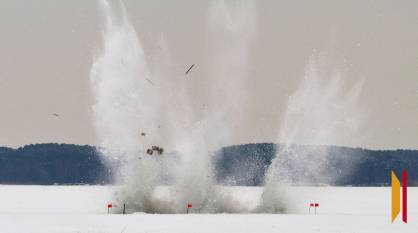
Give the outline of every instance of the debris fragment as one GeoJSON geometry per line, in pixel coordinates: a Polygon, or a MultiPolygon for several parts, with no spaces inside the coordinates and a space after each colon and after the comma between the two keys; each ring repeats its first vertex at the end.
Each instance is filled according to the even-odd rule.
{"type": "Polygon", "coordinates": [[[156,146],[152,146],[151,149],[147,149],[146,153],[150,155],[153,155],[154,152],[158,153],[159,155],[163,154],[164,150],[163,148],[156,146]]]}
{"type": "Polygon", "coordinates": [[[147,133],[143,132],[142,131],[141,136],[146,136],[146,134],[147,133]]]}
{"type": "Polygon", "coordinates": [[[58,117],[60,116],[56,113],[51,114],[56,117],[58,117]]]}
{"type": "Polygon", "coordinates": [[[162,154],[163,152],[163,148],[157,146],[153,146],[152,149],[157,152],[159,153],[157,154],[162,154]]]}
{"type": "Polygon", "coordinates": [[[146,79],[151,85],[155,85],[154,84],[150,79],[146,78],[146,79]]]}
{"type": "Polygon", "coordinates": [[[187,75],[195,65],[196,64],[192,64],[189,68],[185,73],[185,75],[187,75]]]}

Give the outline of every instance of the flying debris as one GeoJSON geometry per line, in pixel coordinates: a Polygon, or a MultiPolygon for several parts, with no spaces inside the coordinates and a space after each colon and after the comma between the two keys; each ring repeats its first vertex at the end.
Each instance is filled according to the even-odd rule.
{"type": "Polygon", "coordinates": [[[146,78],[146,79],[151,85],[155,85],[154,84],[150,79],[146,78]]]}
{"type": "Polygon", "coordinates": [[[142,131],[141,136],[146,136],[146,134],[147,133],[143,132],[142,131]]]}
{"type": "Polygon", "coordinates": [[[196,64],[192,64],[189,68],[185,73],[185,75],[187,75],[195,65],[196,64]]]}
{"type": "Polygon", "coordinates": [[[60,116],[56,113],[51,114],[56,117],[58,117],[60,116]]]}
{"type": "Polygon", "coordinates": [[[149,149],[147,149],[146,153],[150,155],[153,155],[154,153],[155,152],[159,154],[159,155],[163,154],[164,150],[163,148],[157,146],[153,146],[149,149]]]}
{"type": "Polygon", "coordinates": [[[162,154],[163,152],[163,148],[157,146],[153,146],[152,149],[157,152],[159,153],[157,154],[162,154]]]}

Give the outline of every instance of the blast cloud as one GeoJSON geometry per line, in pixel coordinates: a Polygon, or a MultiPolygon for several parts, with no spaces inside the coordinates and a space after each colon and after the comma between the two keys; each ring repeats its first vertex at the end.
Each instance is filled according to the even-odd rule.
{"type": "Polygon", "coordinates": [[[350,94],[341,96],[342,80],[337,68],[333,74],[322,73],[322,63],[313,55],[308,64],[305,76],[299,88],[289,99],[286,114],[280,128],[278,139],[283,143],[266,175],[265,186],[260,205],[254,210],[249,210],[235,200],[220,187],[216,185],[212,157],[216,150],[231,143],[234,129],[242,123],[251,94],[247,85],[247,77],[252,44],[256,35],[256,10],[254,1],[212,1],[209,11],[208,20],[209,55],[213,58],[207,98],[212,111],[197,112],[192,106],[189,87],[184,80],[184,76],[173,71],[171,58],[164,34],[160,36],[158,50],[152,52],[149,60],[121,2],[116,13],[107,1],[100,0],[100,8],[105,20],[102,51],[95,57],[90,76],[91,86],[96,102],[93,108],[95,127],[100,138],[103,157],[119,171],[117,178],[121,186],[114,196],[119,202],[128,204],[132,211],[155,213],[184,213],[186,204],[192,202],[195,210],[206,213],[217,212],[290,212],[292,206],[286,187],[292,183],[291,177],[297,174],[305,174],[301,179],[318,175],[326,163],[327,151],[314,151],[324,155],[315,165],[304,160],[307,153],[293,150],[292,144],[303,142],[310,144],[337,144],[345,140],[342,136],[339,140],[338,135],[351,136],[356,134],[359,126],[357,100],[361,86],[353,88],[350,94]],[[154,145],[171,149],[160,156],[150,156],[144,151],[154,145]],[[168,198],[160,198],[154,193],[161,184],[169,185],[168,198]],[[300,173],[283,169],[283,163],[292,164],[300,173]],[[285,154],[292,154],[286,160],[280,159],[285,154]],[[329,81],[322,78],[329,77],[329,81]]]}
{"type": "Polygon", "coordinates": [[[213,60],[213,67],[217,67],[210,85],[224,87],[215,93],[210,93],[209,103],[217,108],[203,114],[196,114],[190,103],[188,88],[183,78],[171,70],[171,59],[163,34],[160,38],[160,49],[152,57],[151,61],[147,61],[144,49],[127,15],[122,3],[119,18],[107,1],[101,1],[100,6],[106,22],[103,34],[103,51],[95,58],[91,71],[91,84],[96,101],[94,108],[94,122],[102,143],[103,153],[107,161],[117,161],[120,173],[117,178],[122,184],[115,197],[122,203],[127,203],[135,211],[169,213],[182,213],[187,203],[191,202],[199,212],[238,212],[244,210],[215,184],[214,172],[211,160],[214,152],[229,140],[231,127],[227,127],[234,122],[234,118],[239,115],[231,116],[244,104],[236,102],[247,95],[241,91],[232,92],[238,87],[242,90],[246,88],[240,80],[246,73],[242,68],[248,64],[248,49],[254,33],[248,31],[247,27],[255,18],[254,4],[250,1],[236,2],[230,5],[223,1],[213,1],[209,15],[209,32],[218,40],[213,46],[215,53],[223,51],[215,57],[223,57],[223,61],[213,60]],[[172,148],[173,157],[179,158],[170,165],[157,156],[149,156],[143,152],[153,145],[172,148]],[[162,183],[162,173],[171,174],[169,200],[156,198],[154,193],[158,185],[162,183]],[[221,41],[225,41],[234,46],[226,48],[221,41]],[[242,42],[237,44],[234,42],[240,37],[242,42]],[[141,132],[146,132],[146,136],[141,136],[141,132]]]}
{"type": "Polygon", "coordinates": [[[265,178],[265,185],[259,209],[263,212],[293,212],[298,210],[292,209],[292,200],[288,188],[290,184],[307,185],[315,184],[318,180],[328,180],[330,184],[338,177],[321,177],[326,173],[329,149],[326,145],[344,145],[344,142],[356,137],[361,142],[361,127],[364,120],[364,111],[358,102],[362,87],[362,81],[355,83],[348,91],[343,89],[348,86],[343,82],[344,78],[340,68],[330,59],[333,55],[325,52],[319,53],[315,52],[310,58],[306,66],[305,73],[297,90],[289,97],[285,114],[278,133],[278,140],[283,143],[278,149],[265,178]],[[309,146],[299,146],[295,144],[304,144],[309,146]]]}

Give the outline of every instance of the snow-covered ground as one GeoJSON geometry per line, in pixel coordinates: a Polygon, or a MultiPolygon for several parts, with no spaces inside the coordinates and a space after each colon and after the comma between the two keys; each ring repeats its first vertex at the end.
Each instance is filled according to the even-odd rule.
{"type": "MultiPolygon", "coordinates": [[[[52,232],[94,233],[99,232],[105,233],[154,232],[162,233],[217,232],[312,232],[418,232],[418,188],[408,188],[408,224],[402,224],[400,215],[393,225],[390,218],[391,193],[390,188],[319,187],[301,187],[289,189],[289,194],[292,198],[292,203],[299,212],[290,214],[182,214],[175,215],[167,214],[133,214],[127,215],[107,214],[107,203],[112,200],[112,193],[115,187],[99,186],[15,186],[1,185],[0,190],[0,232],[10,233],[31,232],[47,233],[52,232]],[[320,203],[317,215],[308,214],[308,205],[311,201],[320,203]]],[[[250,207],[256,205],[260,197],[261,189],[252,187],[234,187],[225,189],[234,194],[235,198],[250,207]]]]}

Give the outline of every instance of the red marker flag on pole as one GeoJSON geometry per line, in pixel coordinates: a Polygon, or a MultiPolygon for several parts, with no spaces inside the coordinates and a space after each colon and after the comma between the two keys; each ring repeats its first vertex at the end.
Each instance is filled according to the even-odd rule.
{"type": "Polygon", "coordinates": [[[108,209],[107,210],[109,211],[107,211],[109,215],[110,211],[111,207],[112,209],[112,203],[108,203],[107,207],[108,209]]]}
{"type": "Polygon", "coordinates": [[[189,210],[192,209],[192,205],[193,204],[189,203],[187,205],[186,213],[189,213],[189,210]]]}

